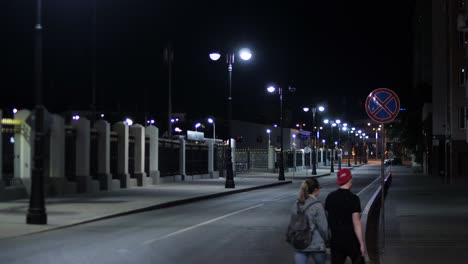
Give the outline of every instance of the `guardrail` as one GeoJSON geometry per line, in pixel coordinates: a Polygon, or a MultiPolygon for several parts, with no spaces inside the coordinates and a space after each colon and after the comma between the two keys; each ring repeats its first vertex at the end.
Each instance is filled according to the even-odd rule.
{"type": "MultiPolygon", "coordinates": [[[[369,201],[366,205],[363,211],[361,216],[361,220],[363,228],[363,235],[365,240],[366,246],[367,251],[366,262],[374,264],[380,264],[379,251],[379,231],[381,216],[381,204],[382,187],[380,184],[379,186],[369,201]]],[[[387,193],[392,181],[392,174],[389,166],[384,173],[384,200],[387,194],[387,193]]]]}

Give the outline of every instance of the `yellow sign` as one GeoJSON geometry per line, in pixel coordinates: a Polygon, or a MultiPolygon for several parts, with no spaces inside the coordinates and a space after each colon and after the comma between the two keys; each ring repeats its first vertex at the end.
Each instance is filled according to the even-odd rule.
{"type": "Polygon", "coordinates": [[[21,125],[22,123],[22,121],[18,119],[3,118],[1,121],[2,124],[5,125],[21,125]]]}

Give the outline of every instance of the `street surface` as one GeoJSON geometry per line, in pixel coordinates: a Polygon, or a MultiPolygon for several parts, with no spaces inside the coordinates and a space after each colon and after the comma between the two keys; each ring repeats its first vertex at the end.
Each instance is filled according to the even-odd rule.
{"type": "MultiPolygon", "coordinates": [[[[253,263],[258,264],[293,263],[293,251],[284,240],[285,231],[288,223],[290,209],[296,197],[301,180],[295,178],[292,184],[236,194],[179,206],[120,217],[67,228],[13,238],[0,240],[0,263],[16,264],[43,263],[51,264],[88,263],[171,263],[253,263]]],[[[364,207],[379,183],[380,165],[370,165],[353,169],[353,192],[361,196],[361,206],[364,207]]],[[[322,187],[319,199],[323,201],[328,193],[337,188],[334,175],[317,178],[322,187]]]]}

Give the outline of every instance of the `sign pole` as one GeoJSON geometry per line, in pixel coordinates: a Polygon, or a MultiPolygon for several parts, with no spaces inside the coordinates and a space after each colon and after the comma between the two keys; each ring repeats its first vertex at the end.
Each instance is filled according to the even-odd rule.
{"type": "Polygon", "coordinates": [[[385,190],[385,173],[384,169],[385,149],[386,149],[384,145],[385,131],[385,127],[384,123],[381,123],[382,129],[382,134],[381,139],[382,145],[381,166],[381,208],[382,238],[382,252],[384,251],[385,245],[385,190]]]}

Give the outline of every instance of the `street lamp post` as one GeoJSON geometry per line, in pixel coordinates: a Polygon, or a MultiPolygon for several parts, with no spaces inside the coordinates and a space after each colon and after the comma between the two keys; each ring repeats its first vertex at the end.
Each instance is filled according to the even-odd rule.
{"type": "MultiPolygon", "coordinates": [[[[226,56],[226,60],[228,67],[228,103],[227,101],[228,109],[228,146],[226,149],[227,152],[225,156],[226,162],[225,161],[226,167],[226,175],[225,188],[235,188],[233,167],[232,160],[231,148],[232,128],[231,124],[232,116],[232,98],[231,94],[232,88],[232,75],[233,65],[235,61],[235,53],[228,53],[226,56]]],[[[247,49],[241,49],[239,53],[240,59],[247,61],[251,59],[252,53],[247,49]]],[[[222,56],[218,53],[214,52],[208,55],[212,60],[216,61],[222,56]]]]}
{"type": "Polygon", "coordinates": [[[209,117],[207,121],[209,121],[207,122],[213,125],[213,140],[214,142],[216,138],[215,137],[215,133],[216,129],[215,128],[215,124],[214,119],[210,118],[209,117]]]}
{"type": "Polygon", "coordinates": [[[172,121],[171,123],[172,115],[172,65],[174,56],[174,52],[172,47],[169,43],[164,50],[164,60],[168,68],[168,138],[172,140],[172,121]]]}
{"type": "Polygon", "coordinates": [[[197,130],[201,125],[201,123],[197,123],[193,126],[195,127],[195,131],[199,131],[197,130]]]}
{"type": "MultiPolygon", "coordinates": [[[[269,93],[273,93],[277,90],[279,95],[280,103],[280,152],[279,171],[278,180],[283,181],[285,180],[284,169],[284,157],[283,132],[283,125],[284,127],[283,120],[283,92],[281,87],[278,87],[270,86],[266,88],[269,93]]],[[[297,88],[290,86],[288,88],[290,92],[294,92],[297,88]]]]}
{"type": "Polygon", "coordinates": [[[324,122],[326,124],[330,124],[331,137],[332,149],[331,147],[330,161],[331,163],[330,172],[334,172],[334,151],[333,151],[335,148],[333,138],[333,127],[336,126],[336,123],[327,119],[325,119],[324,122]]]}
{"type": "Polygon", "coordinates": [[[271,132],[271,130],[269,129],[267,129],[266,132],[268,135],[268,150],[270,148],[271,142],[270,136],[271,132]]]}
{"type": "Polygon", "coordinates": [[[340,132],[341,128],[341,120],[338,119],[334,121],[337,124],[338,128],[338,143],[337,145],[338,149],[337,149],[339,154],[338,157],[338,170],[342,169],[341,168],[342,158],[342,154],[340,146],[341,144],[340,132]]]}
{"type": "MultiPolygon", "coordinates": [[[[317,106],[319,107],[313,107],[310,109],[313,115],[313,123],[312,127],[314,134],[314,141],[312,155],[312,175],[316,175],[317,174],[316,170],[317,156],[317,134],[316,130],[315,119],[316,112],[318,109],[321,113],[322,112],[326,109],[322,106],[317,106]]],[[[306,107],[305,107],[303,108],[304,112],[308,112],[310,108],[306,107]]]]}
{"type": "Polygon", "coordinates": [[[42,18],[42,0],[37,0],[37,13],[35,29],[35,92],[36,102],[35,117],[34,156],[33,173],[31,181],[31,191],[28,210],[26,218],[26,224],[47,224],[47,216],[45,206],[44,183],[44,166],[43,153],[45,140],[43,140],[44,132],[44,119],[45,111],[42,100],[42,18]]]}

